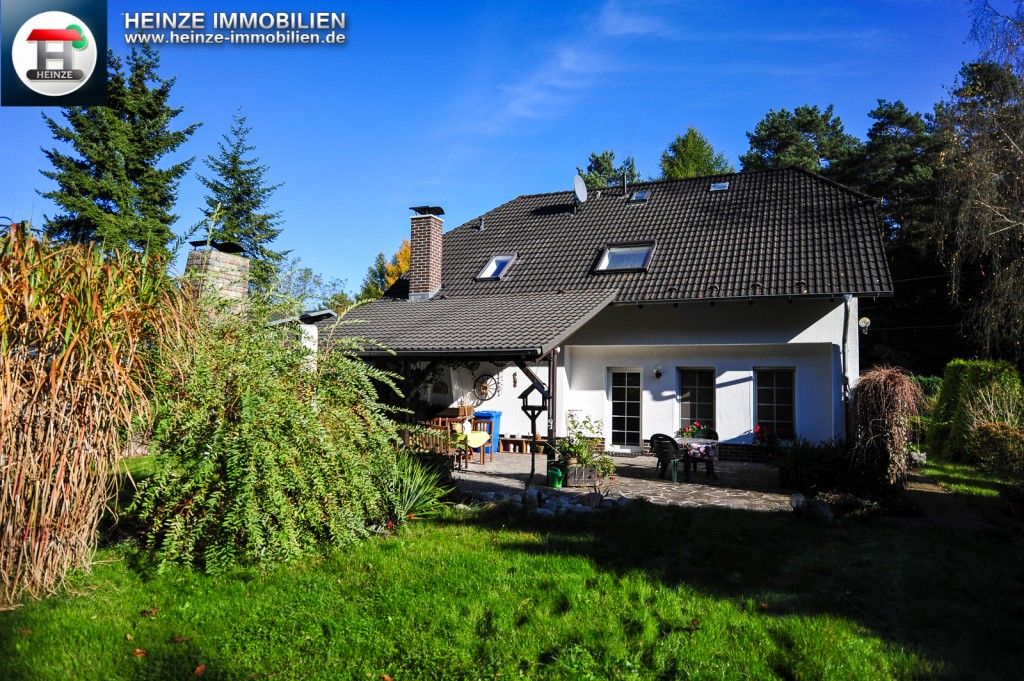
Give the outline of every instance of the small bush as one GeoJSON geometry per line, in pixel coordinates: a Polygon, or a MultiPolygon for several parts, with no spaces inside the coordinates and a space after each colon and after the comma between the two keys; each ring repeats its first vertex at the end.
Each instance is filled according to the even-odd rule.
{"type": "Polygon", "coordinates": [[[902,489],[905,483],[908,454],[907,447],[910,417],[915,414],[920,396],[920,388],[898,368],[881,367],[869,370],[861,376],[853,392],[853,441],[851,449],[851,469],[859,483],[859,489],[868,495],[876,495],[891,489],[902,489]]]}
{"type": "Polygon", "coordinates": [[[925,418],[930,417],[934,412],[937,404],[943,381],[942,377],[914,375],[912,379],[920,390],[920,397],[918,407],[918,413],[925,418]]]}
{"type": "Polygon", "coordinates": [[[427,517],[439,513],[443,507],[442,498],[451,492],[452,488],[442,487],[441,476],[424,465],[415,455],[405,454],[399,456],[396,474],[393,483],[393,520],[399,522],[412,517],[427,517]]]}
{"type": "Polygon", "coordinates": [[[1024,431],[1006,423],[986,423],[977,427],[972,436],[969,452],[972,458],[980,462],[989,470],[1012,484],[1024,485],[1024,431]]]}

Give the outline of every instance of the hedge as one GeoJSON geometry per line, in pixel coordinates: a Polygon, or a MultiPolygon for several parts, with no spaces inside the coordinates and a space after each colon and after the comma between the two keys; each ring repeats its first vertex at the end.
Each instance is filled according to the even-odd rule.
{"type": "Polygon", "coordinates": [[[979,390],[994,383],[1021,389],[1021,379],[1016,369],[1010,362],[999,360],[971,360],[955,359],[946,366],[942,384],[927,436],[928,449],[932,454],[955,460],[970,460],[971,421],[967,408],[968,401],[979,390]]]}

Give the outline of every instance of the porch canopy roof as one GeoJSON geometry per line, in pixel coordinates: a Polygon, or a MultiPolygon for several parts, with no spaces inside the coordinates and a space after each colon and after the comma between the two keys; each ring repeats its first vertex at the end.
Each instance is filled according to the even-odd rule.
{"type": "Polygon", "coordinates": [[[533,360],[548,354],[613,301],[618,293],[614,288],[579,291],[561,291],[543,295],[532,293],[445,297],[441,295],[423,301],[411,301],[398,298],[385,298],[351,310],[339,320],[330,320],[318,323],[321,347],[342,339],[360,339],[361,356],[388,356],[393,352],[397,357],[430,360],[461,358],[512,360],[533,360]]]}

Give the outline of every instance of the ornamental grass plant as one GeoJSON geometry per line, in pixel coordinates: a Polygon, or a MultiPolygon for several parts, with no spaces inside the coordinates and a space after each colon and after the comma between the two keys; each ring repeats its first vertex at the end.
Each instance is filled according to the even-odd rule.
{"type": "Polygon", "coordinates": [[[852,473],[862,492],[871,495],[905,488],[910,420],[916,412],[920,397],[920,388],[901,369],[890,367],[875,367],[863,373],[853,391],[853,432],[851,452],[852,473]]]}
{"type": "Polygon", "coordinates": [[[11,227],[0,239],[0,603],[13,604],[25,595],[40,596],[53,590],[71,569],[88,566],[94,546],[97,525],[117,479],[112,473],[130,424],[148,416],[149,354],[187,334],[185,296],[167,276],[160,260],[133,253],[106,253],[95,245],[55,245],[33,238],[25,223],[11,227]]]}

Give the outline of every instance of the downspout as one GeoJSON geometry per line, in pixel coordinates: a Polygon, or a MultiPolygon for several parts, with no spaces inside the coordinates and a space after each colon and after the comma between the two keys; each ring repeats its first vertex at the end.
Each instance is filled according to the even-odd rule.
{"type": "Polygon", "coordinates": [[[557,428],[558,401],[557,398],[557,371],[558,367],[557,358],[560,348],[555,347],[549,355],[549,376],[548,387],[550,395],[548,442],[551,447],[554,447],[557,428]]]}
{"type": "Polygon", "coordinates": [[[850,303],[853,295],[847,292],[844,296],[844,319],[842,339],[842,353],[841,357],[842,365],[842,378],[841,397],[843,409],[844,429],[844,436],[848,435],[849,425],[849,395],[850,389],[848,371],[848,340],[850,303]]]}

